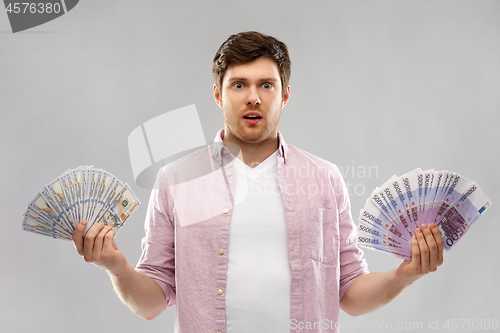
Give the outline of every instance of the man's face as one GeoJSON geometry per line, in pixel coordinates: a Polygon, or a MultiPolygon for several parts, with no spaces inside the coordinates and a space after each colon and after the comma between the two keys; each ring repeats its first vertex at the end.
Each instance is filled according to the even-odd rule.
{"type": "Polygon", "coordinates": [[[214,97],[217,103],[222,108],[225,125],[224,141],[239,143],[245,143],[256,144],[277,139],[277,129],[281,111],[289,99],[290,90],[288,86],[282,97],[280,76],[277,64],[269,58],[261,57],[250,63],[233,65],[228,68],[224,76],[222,84],[222,95],[214,84],[214,97]]]}

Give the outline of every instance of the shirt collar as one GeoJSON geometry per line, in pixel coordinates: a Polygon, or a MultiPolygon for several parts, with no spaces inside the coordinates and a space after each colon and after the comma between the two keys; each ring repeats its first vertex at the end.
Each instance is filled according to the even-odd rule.
{"type": "MultiPolygon", "coordinates": [[[[212,157],[220,164],[222,163],[222,155],[228,155],[229,151],[227,147],[225,147],[223,141],[224,133],[224,129],[220,129],[217,133],[213,143],[209,147],[211,150],[212,157]]],[[[284,163],[286,164],[287,157],[289,150],[285,141],[281,133],[278,131],[279,146],[278,149],[278,156],[282,158],[284,163]]]]}

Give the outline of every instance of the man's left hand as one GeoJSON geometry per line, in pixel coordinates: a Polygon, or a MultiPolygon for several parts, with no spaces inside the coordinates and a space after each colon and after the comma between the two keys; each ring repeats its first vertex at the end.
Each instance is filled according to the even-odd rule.
{"type": "Polygon", "coordinates": [[[398,277],[407,283],[411,283],[414,281],[430,272],[434,272],[443,263],[444,241],[438,228],[433,222],[430,227],[425,224],[415,230],[415,235],[411,238],[412,256],[412,261],[405,260],[398,268],[396,273],[398,277]]]}

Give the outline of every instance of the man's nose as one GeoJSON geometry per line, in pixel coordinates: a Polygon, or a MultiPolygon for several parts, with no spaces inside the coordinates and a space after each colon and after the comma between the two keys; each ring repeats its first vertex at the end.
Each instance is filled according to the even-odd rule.
{"type": "Polygon", "coordinates": [[[258,88],[253,87],[249,89],[248,88],[248,93],[246,101],[247,106],[248,105],[257,105],[261,104],[261,103],[257,89],[258,88]]]}

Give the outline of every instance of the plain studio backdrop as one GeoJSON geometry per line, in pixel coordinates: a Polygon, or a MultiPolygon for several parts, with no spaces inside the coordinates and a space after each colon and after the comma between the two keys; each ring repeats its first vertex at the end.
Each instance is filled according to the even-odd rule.
{"type": "MultiPolygon", "coordinates": [[[[12,34],[6,12],[0,11],[1,206],[2,210],[0,316],[2,332],[173,332],[175,308],[171,308],[150,323],[134,315],[117,297],[105,272],[79,257],[71,243],[21,231],[22,216],[28,202],[46,183],[69,168],[90,164],[109,171],[131,185],[143,204],[117,235],[118,246],[133,266],[138,262],[149,191],[134,184],[127,146],[128,133],[147,120],[180,107],[196,104],[208,143],[223,124],[221,112],[212,97],[212,59],[220,44],[231,34],[252,29],[277,37],[288,45],[292,60],[291,99],[283,110],[279,128],[287,142],[339,165],[349,186],[354,220],[371,191],[394,174],[400,175],[417,167],[454,171],[478,182],[494,204],[450,253],[446,253],[444,265],[405,290],[395,301],[376,312],[355,319],[341,313],[342,332],[409,331],[445,331],[447,323],[458,332],[500,321],[498,250],[499,179],[500,43],[500,1],[196,1],[107,1],[81,1],[73,10],[55,20],[23,32],[12,34]]],[[[386,271],[397,267],[401,260],[380,253],[364,251],[371,271],[386,271]]]]}

